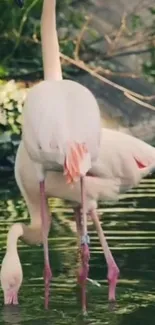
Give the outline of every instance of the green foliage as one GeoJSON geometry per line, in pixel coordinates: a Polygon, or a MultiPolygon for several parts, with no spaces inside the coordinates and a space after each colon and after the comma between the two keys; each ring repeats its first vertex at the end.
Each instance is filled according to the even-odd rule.
{"type": "Polygon", "coordinates": [[[149,82],[154,83],[155,83],[155,48],[154,45],[150,51],[149,58],[146,62],[143,63],[143,71],[145,76],[148,80],[149,82]]]}
{"type": "Polygon", "coordinates": [[[149,10],[152,15],[155,15],[155,8],[154,7],[150,7],[149,10]]]}
{"type": "Polygon", "coordinates": [[[14,83],[16,82],[12,80],[8,82],[0,85],[0,92],[1,96],[0,97],[0,101],[1,125],[7,126],[6,127],[6,131],[11,131],[16,134],[20,134],[20,127],[21,123],[19,114],[20,114],[22,110],[22,106],[25,98],[26,93],[26,89],[20,88],[18,88],[16,83],[14,83]]]}
{"type": "Polygon", "coordinates": [[[132,25],[132,29],[135,30],[143,25],[143,23],[141,17],[138,15],[132,15],[131,23],[132,25]]]}
{"type": "Polygon", "coordinates": [[[151,7],[148,9],[151,15],[152,20],[151,21],[151,29],[152,39],[150,41],[150,45],[149,43],[150,48],[149,57],[147,61],[143,63],[143,71],[145,76],[148,80],[149,82],[154,83],[155,83],[155,44],[154,40],[155,24],[155,7],[151,7]]]}
{"type": "MultiPolygon", "coordinates": [[[[1,16],[0,27],[0,38],[2,46],[0,53],[0,78],[4,78],[8,76],[18,76],[39,71],[41,74],[42,68],[42,63],[40,43],[40,20],[42,8],[42,0],[26,0],[24,8],[21,10],[10,0],[0,0],[0,7],[1,16]]],[[[76,8],[76,3],[80,4],[80,1],[74,1],[74,6],[72,0],[59,1],[57,3],[57,19],[60,47],[61,51],[67,55],[73,56],[77,37],[86,19],[84,11],[81,6],[80,10],[76,8]]],[[[90,37],[95,38],[95,35],[90,37]]]]}
{"type": "Polygon", "coordinates": [[[148,14],[147,23],[145,24],[144,18],[143,18],[139,15],[132,15],[132,20],[131,18],[133,32],[142,27],[143,27],[144,37],[148,42],[148,49],[149,47],[148,58],[143,62],[142,63],[142,70],[145,78],[151,83],[155,83],[155,44],[154,40],[155,26],[155,7],[149,7],[147,8],[148,14]]]}
{"type": "Polygon", "coordinates": [[[8,155],[10,157],[15,155],[16,149],[21,137],[21,117],[22,107],[25,99],[26,93],[26,89],[22,88],[19,88],[15,82],[15,81],[12,80],[7,83],[1,83],[0,88],[0,154],[1,152],[0,158],[3,159],[8,155]]]}

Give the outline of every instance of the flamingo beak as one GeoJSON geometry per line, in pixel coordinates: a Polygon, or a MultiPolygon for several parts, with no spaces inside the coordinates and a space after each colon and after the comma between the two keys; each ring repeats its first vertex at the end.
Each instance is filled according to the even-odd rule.
{"type": "Polygon", "coordinates": [[[15,3],[21,8],[22,8],[24,4],[24,0],[15,0],[15,3]]]}

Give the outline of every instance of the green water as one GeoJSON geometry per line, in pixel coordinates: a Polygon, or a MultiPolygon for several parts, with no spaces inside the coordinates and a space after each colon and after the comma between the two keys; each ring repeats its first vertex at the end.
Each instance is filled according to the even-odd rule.
{"type": "MultiPolygon", "coordinates": [[[[109,244],[118,265],[121,271],[121,276],[117,290],[117,303],[113,311],[109,310],[109,305],[107,301],[108,287],[107,288],[106,274],[107,270],[103,254],[95,231],[90,223],[89,227],[91,243],[90,278],[97,280],[101,284],[101,288],[88,283],[88,317],[84,320],[80,314],[79,292],[76,286],[76,256],[77,250],[75,232],[75,226],[70,205],[59,200],[54,200],[50,202],[53,207],[53,224],[49,239],[50,249],[50,255],[54,278],[51,287],[51,295],[49,311],[44,311],[44,291],[42,274],[43,266],[43,256],[42,247],[38,246],[27,246],[19,241],[19,252],[24,274],[24,281],[21,289],[19,298],[20,304],[18,308],[7,308],[3,306],[3,299],[2,292],[0,292],[0,302],[1,306],[0,319],[0,324],[28,324],[26,325],[53,324],[57,325],[66,324],[79,324],[132,325],[155,324],[155,214],[155,179],[143,180],[139,188],[127,194],[123,200],[114,206],[104,206],[100,204],[99,211],[102,217],[103,225],[109,244]]],[[[19,221],[28,222],[28,217],[26,209],[13,179],[5,174],[1,175],[0,202],[0,224],[1,228],[0,237],[0,260],[2,261],[5,252],[6,236],[9,226],[15,221],[19,221]]]]}

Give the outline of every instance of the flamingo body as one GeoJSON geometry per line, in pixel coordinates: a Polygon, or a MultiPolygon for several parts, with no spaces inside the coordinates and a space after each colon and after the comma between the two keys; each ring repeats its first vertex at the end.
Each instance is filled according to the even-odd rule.
{"type": "Polygon", "coordinates": [[[85,143],[90,154],[92,162],[96,159],[98,154],[101,129],[99,109],[98,106],[97,101],[89,90],[83,86],[73,81],[67,80],[47,80],[41,82],[30,89],[24,106],[23,115],[23,139],[26,148],[32,159],[37,162],[42,164],[47,169],[61,169],[58,165],[63,165],[70,145],[77,143],[85,143]]]}
{"type": "MultiPolygon", "coordinates": [[[[154,170],[155,166],[155,149],[148,144],[132,136],[116,131],[102,128],[100,146],[98,159],[94,165],[94,166],[86,176],[86,185],[87,207],[88,210],[92,208],[91,203],[94,207],[98,201],[113,201],[118,200],[120,194],[138,185],[142,178],[146,176],[154,170]],[[144,167],[140,167],[140,162],[144,167]]],[[[78,204],[81,204],[80,188],[80,183],[77,182],[72,185],[67,184],[62,173],[48,170],[45,182],[46,186],[46,193],[47,197],[56,197],[71,201],[78,204]]],[[[37,175],[32,161],[26,151],[22,141],[17,152],[16,163],[16,179],[19,186],[23,188],[26,187],[27,190],[32,192],[39,191],[39,186],[37,186],[37,175]]]]}

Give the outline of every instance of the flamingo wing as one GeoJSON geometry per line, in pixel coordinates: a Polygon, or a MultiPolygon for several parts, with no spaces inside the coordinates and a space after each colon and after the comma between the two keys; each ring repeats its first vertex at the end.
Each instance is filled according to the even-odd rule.
{"type": "Polygon", "coordinates": [[[92,174],[103,177],[107,179],[118,179],[121,181],[121,185],[127,187],[132,187],[137,186],[141,179],[151,172],[155,167],[155,149],[150,145],[136,138],[118,131],[103,128],[102,133],[100,151],[98,161],[91,171],[92,174]]]}

